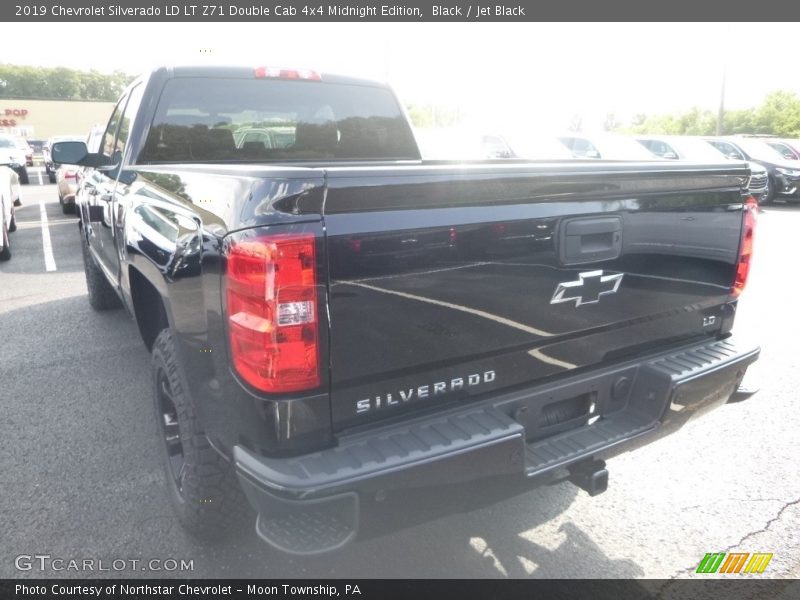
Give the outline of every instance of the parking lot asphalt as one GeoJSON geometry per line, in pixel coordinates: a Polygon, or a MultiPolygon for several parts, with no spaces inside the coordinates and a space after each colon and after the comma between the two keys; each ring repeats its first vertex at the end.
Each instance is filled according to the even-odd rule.
{"type": "Polygon", "coordinates": [[[0,455],[0,577],[168,576],[215,577],[371,577],[658,578],[691,577],[706,552],[769,552],[775,555],[762,577],[800,577],[800,492],[798,405],[800,319],[793,308],[800,291],[794,261],[800,206],[775,205],[760,214],[752,276],[740,304],[735,331],[738,338],[762,345],[762,357],[748,375],[748,384],[760,386],[760,392],[745,402],[729,404],[671,436],[609,461],[610,490],[594,499],[567,483],[538,489],[485,509],[447,517],[388,536],[356,543],[337,553],[309,560],[273,553],[251,532],[219,544],[200,543],[184,533],[171,513],[160,468],[149,382],[149,358],[132,320],[122,311],[98,314],[88,306],[75,216],[61,213],[54,184],[23,186],[23,206],[17,210],[18,231],[12,235],[13,259],[0,265],[0,419],[3,451],[0,455]],[[172,559],[192,561],[193,570],[180,572],[133,569],[105,572],[18,570],[15,557],[38,554],[67,559],[172,559]],[[55,270],[47,271],[42,232],[49,232],[55,270]],[[42,228],[42,207],[48,223],[42,228]]]}

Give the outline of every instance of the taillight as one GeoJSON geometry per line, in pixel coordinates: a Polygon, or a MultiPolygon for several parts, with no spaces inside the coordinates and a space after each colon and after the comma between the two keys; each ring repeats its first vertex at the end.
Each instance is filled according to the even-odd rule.
{"type": "Polygon", "coordinates": [[[318,331],[315,246],[314,234],[280,234],[259,237],[234,243],[229,250],[227,261],[226,291],[229,338],[234,368],[245,381],[257,389],[267,392],[288,392],[312,389],[319,386],[318,331]]]}
{"type": "Polygon", "coordinates": [[[312,70],[302,69],[289,69],[277,67],[257,67],[255,70],[255,78],[269,78],[320,81],[322,78],[318,72],[312,70]]]}
{"type": "Polygon", "coordinates": [[[735,279],[730,293],[736,298],[741,294],[745,287],[749,273],[753,249],[753,241],[756,222],[756,215],[758,208],[758,204],[754,197],[749,196],[745,202],[743,220],[743,226],[739,250],[735,279]]]}
{"type": "Polygon", "coordinates": [[[64,174],[64,178],[67,179],[77,179],[77,172],[73,171],[66,171],[64,174]]]}

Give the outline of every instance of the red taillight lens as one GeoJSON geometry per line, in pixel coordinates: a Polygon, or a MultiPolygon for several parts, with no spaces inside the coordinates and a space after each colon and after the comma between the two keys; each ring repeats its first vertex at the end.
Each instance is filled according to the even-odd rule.
{"type": "Polygon", "coordinates": [[[288,392],[312,389],[320,385],[318,350],[318,334],[315,241],[314,234],[287,234],[265,236],[234,243],[228,252],[226,293],[229,336],[233,365],[240,376],[252,386],[265,392],[288,392]]]}
{"type": "Polygon", "coordinates": [[[756,215],[758,208],[758,204],[754,197],[750,196],[746,201],[744,207],[743,226],[735,278],[731,291],[732,296],[737,297],[741,294],[745,287],[749,273],[753,249],[753,241],[756,222],[756,215]]]}
{"type": "Polygon", "coordinates": [[[77,179],[77,172],[73,171],[66,171],[64,175],[65,180],[66,179],[77,179]]]}

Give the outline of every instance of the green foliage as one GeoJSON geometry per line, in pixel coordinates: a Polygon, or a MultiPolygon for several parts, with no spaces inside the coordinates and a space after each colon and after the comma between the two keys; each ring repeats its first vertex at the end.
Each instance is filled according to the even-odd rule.
{"type": "Polygon", "coordinates": [[[631,133],[645,134],[678,135],[713,135],[716,130],[716,115],[712,112],[695,107],[685,113],[677,115],[662,115],[648,116],[644,114],[636,115],[627,131],[631,133]]]}
{"type": "Polygon", "coordinates": [[[64,99],[116,101],[126,86],[132,81],[134,77],[120,71],[109,74],[101,73],[95,70],[83,71],[61,67],[52,68],[17,65],[0,64],[0,98],[64,99]]]}
{"type": "MultiPolygon", "coordinates": [[[[740,110],[730,110],[723,112],[722,135],[739,134],[754,134],[775,135],[787,138],[800,138],[800,97],[792,91],[774,91],[767,95],[759,107],[740,110]]],[[[652,115],[638,114],[633,118],[629,127],[623,130],[628,133],[672,135],[716,135],[717,113],[695,107],[681,114],[663,115],[652,115]]]]}
{"type": "Polygon", "coordinates": [[[769,133],[789,138],[795,138],[800,137],[800,98],[794,92],[782,91],[776,91],[769,94],[762,103],[753,116],[753,127],[756,129],[755,133],[769,133]]]}

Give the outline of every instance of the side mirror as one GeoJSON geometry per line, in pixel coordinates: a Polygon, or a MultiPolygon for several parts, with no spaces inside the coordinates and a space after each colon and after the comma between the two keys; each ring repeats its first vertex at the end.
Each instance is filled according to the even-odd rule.
{"type": "Polygon", "coordinates": [[[677,154],[675,152],[671,151],[667,151],[661,156],[663,157],[661,158],[674,160],[678,158],[677,154]]]}
{"type": "Polygon", "coordinates": [[[54,143],[51,149],[51,161],[55,164],[66,164],[93,167],[101,167],[109,165],[109,161],[104,155],[97,153],[89,153],[85,143],[80,141],[67,141],[54,143]]]}
{"type": "Polygon", "coordinates": [[[66,142],[58,142],[54,144],[51,149],[51,162],[58,164],[72,164],[77,165],[85,158],[88,153],[85,143],[77,141],[70,141],[66,142]]]}

